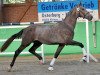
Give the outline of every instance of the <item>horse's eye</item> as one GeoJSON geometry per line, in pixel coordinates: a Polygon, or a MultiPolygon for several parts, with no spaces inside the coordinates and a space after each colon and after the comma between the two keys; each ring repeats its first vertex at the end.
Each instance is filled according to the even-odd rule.
{"type": "Polygon", "coordinates": [[[84,10],[84,9],[85,8],[81,9],[84,10]]]}

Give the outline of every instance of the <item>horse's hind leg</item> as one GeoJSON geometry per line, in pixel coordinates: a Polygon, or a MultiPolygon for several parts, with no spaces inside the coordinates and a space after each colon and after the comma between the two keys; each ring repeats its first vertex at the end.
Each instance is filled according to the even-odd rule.
{"type": "Polygon", "coordinates": [[[14,65],[15,61],[17,57],[23,50],[24,49],[27,47],[23,45],[21,45],[15,52],[13,59],[10,65],[9,71],[9,73],[14,65]]]}
{"type": "Polygon", "coordinates": [[[42,43],[38,41],[34,41],[34,42],[33,46],[29,49],[29,52],[36,56],[40,61],[41,65],[43,62],[42,61],[42,57],[38,54],[35,52],[37,48],[41,46],[42,44],[42,43]]]}

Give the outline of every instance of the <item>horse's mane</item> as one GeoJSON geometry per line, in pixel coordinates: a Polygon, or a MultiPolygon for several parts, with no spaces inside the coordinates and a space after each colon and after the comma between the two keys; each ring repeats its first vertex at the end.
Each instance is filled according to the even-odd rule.
{"type": "Polygon", "coordinates": [[[65,16],[64,21],[68,16],[72,16],[70,15],[72,14],[74,9],[75,9],[75,6],[74,8],[70,10],[70,11],[66,13],[66,18],[65,16]]]}
{"type": "Polygon", "coordinates": [[[73,11],[75,8],[75,7],[72,9],[67,13],[66,12],[66,16],[67,16],[71,15],[73,11]]]}

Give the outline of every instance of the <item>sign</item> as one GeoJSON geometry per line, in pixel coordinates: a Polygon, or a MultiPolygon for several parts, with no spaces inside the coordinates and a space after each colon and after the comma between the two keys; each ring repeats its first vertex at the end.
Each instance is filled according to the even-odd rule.
{"type": "MultiPolygon", "coordinates": [[[[48,21],[60,21],[65,18],[67,12],[74,8],[76,5],[80,3],[80,1],[78,0],[74,0],[76,1],[67,1],[53,2],[38,2],[38,15],[39,21],[45,21],[43,22],[48,21]]],[[[82,0],[82,6],[84,7],[93,15],[94,19],[94,20],[98,20],[98,0],[82,0]]],[[[83,19],[79,19],[79,21],[83,21],[83,19]]]]}

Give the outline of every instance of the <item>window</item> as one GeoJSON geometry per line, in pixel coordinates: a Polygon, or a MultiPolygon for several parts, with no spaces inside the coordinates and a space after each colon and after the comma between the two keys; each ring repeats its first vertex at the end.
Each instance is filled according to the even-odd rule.
{"type": "Polygon", "coordinates": [[[25,3],[25,0],[3,0],[3,3],[6,4],[17,3],[25,3]]]}

